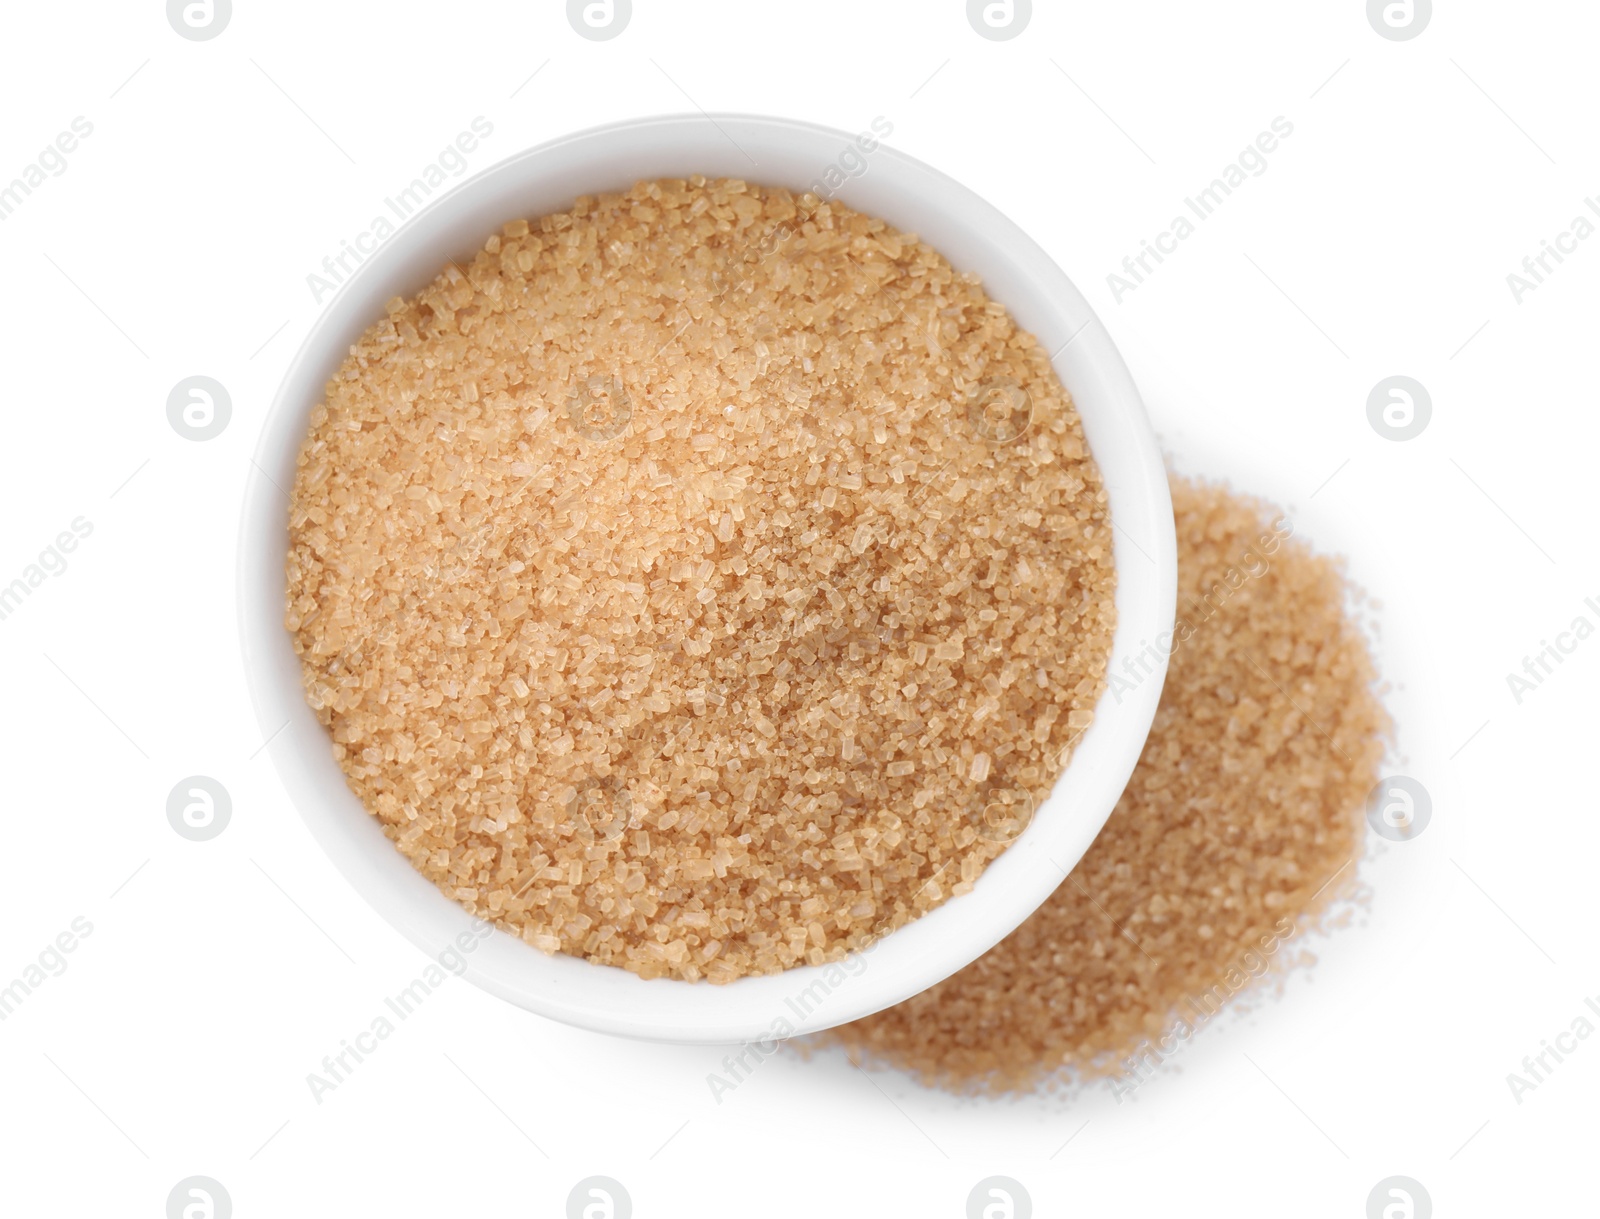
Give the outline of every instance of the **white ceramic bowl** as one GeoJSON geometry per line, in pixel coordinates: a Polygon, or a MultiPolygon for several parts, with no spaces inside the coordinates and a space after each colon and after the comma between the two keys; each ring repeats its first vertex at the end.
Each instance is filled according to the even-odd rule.
{"type": "Polygon", "coordinates": [[[677,1042],[728,1043],[815,1031],[869,1014],[922,991],[981,955],[1015,928],[1055,889],[1101,829],[1141,753],[1163,683],[1165,650],[1146,647],[1174,626],[1176,562],[1173,520],[1164,465],[1136,388],[1104,328],[1074,286],[1036,243],[977,194],[926,165],[881,145],[866,151],[855,136],[811,125],[762,117],[694,115],[630,121],[582,132],[514,156],[471,178],[429,205],[373,253],[330,301],[288,368],[256,450],[240,528],[238,606],[248,686],[276,768],[314,836],[357,891],[418,947],[436,958],[458,940],[474,951],[444,958],[474,983],[531,1011],[586,1028],[677,1042]],[[1067,769],[1018,841],[990,865],[971,891],[882,939],[844,966],[805,967],[722,985],[651,979],[566,956],[549,957],[498,929],[480,941],[470,916],[413,869],[347,787],[324,730],[303,699],[300,667],[283,624],[287,527],[285,499],[310,411],[354,340],[382,314],[385,300],[422,288],[450,258],[468,259],[503,222],[565,209],[580,194],[623,189],[640,179],[694,175],[739,177],[801,191],[837,179],[836,199],[925,239],[959,269],[978,272],[988,292],[1044,345],[1074,399],[1110,497],[1118,574],[1113,670],[1137,654],[1156,655],[1158,666],[1119,698],[1106,692],[1067,769]]]}

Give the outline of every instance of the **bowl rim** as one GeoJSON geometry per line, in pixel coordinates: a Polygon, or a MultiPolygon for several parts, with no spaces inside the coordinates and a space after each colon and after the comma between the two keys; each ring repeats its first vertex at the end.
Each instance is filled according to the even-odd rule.
{"type": "MultiPolygon", "coordinates": [[[[962,270],[978,249],[986,288],[1052,351],[1055,369],[1072,394],[1113,508],[1117,622],[1105,691],[1069,762],[1024,833],[990,864],[972,888],[839,962],[716,984],[639,977],[623,969],[543,952],[469,914],[416,872],[346,785],[299,683],[299,665],[282,618],[288,528],[284,500],[310,412],[354,339],[379,317],[382,300],[422,287],[459,248],[476,249],[502,222],[557,210],[559,202],[507,209],[503,195],[524,196],[593,165],[594,184],[557,199],[617,188],[600,162],[637,153],[631,164],[691,160],[706,172],[731,159],[724,140],[756,165],[749,180],[795,188],[795,176],[765,177],[736,135],[779,164],[804,150],[866,148],[861,136],[793,119],[738,113],[652,115],[598,125],[525,149],[465,178],[395,228],[324,303],[286,369],[255,444],[241,511],[235,585],[245,683],[280,780],[314,839],[362,898],[442,967],[527,1010],[594,1031],[684,1043],[763,1043],[826,1029],[898,1003],[954,973],[1004,938],[1051,894],[1103,827],[1141,753],[1158,701],[1170,648],[1149,643],[1172,635],[1176,597],[1176,546],[1166,468],[1136,386],[1103,324],[1066,275],[1022,229],[961,182],[874,139],[864,168],[829,196],[920,235],[962,270]],[[883,201],[904,215],[922,206],[935,220],[911,227],[884,213],[883,201]]],[[[687,176],[689,172],[636,172],[629,180],[687,176]]]]}

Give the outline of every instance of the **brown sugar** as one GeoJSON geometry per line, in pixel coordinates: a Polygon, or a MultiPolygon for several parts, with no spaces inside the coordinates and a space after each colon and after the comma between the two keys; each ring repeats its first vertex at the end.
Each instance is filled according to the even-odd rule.
{"type": "Polygon", "coordinates": [[[913,237],[841,206],[737,181],[692,178],[579,200],[569,212],[511,224],[364,333],[312,412],[291,498],[286,622],[303,665],[305,689],[352,789],[404,854],[450,898],[537,946],[656,976],[719,981],[837,959],[969,888],[1051,786],[1104,689],[1116,586],[1107,498],[1074,407],[1044,352],[978,284],[913,237]]]}
{"type": "Polygon", "coordinates": [[[1188,1036],[1236,992],[1283,963],[1276,950],[1349,887],[1363,839],[1365,797],[1377,782],[1388,730],[1363,632],[1347,614],[1347,588],[1337,565],[1289,536],[1291,524],[1264,505],[1211,485],[1173,479],[1179,570],[1178,632],[1159,709],[1139,765],[1103,832],[1045,905],[1000,944],[950,979],[884,1012],[832,1031],[853,1052],[908,1069],[928,1083],[962,1090],[1003,1091],[1118,1074],[1164,1036],[1169,1047],[1188,1036]]]}

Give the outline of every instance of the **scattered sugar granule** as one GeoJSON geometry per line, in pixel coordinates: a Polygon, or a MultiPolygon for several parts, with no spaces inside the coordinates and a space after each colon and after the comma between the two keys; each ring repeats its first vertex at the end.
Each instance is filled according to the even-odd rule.
{"type": "Polygon", "coordinates": [[[945,981],[891,1009],[827,1033],[855,1053],[912,1071],[929,1084],[965,1091],[1010,1091],[1123,1074],[1129,1058],[1184,1022],[1192,1031],[1258,977],[1282,970],[1286,941],[1349,890],[1363,841],[1365,799],[1378,780],[1390,724],[1377,696],[1365,634],[1348,613],[1348,588],[1335,561],[1314,555],[1274,510],[1219,487],[1174,478],[1179,584],[1177,641],[1154,725],[1129,786],[1101,834],[1045,905],[995,948],[945,981]]]}

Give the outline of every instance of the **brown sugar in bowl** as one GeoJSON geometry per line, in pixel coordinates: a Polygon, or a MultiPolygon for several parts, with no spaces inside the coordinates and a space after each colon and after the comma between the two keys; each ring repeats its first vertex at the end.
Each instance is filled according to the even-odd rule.
{"type": "MultiPolygon", "coordinates": [[[[1146,733],[1161,680],[1156,672],[1117,698],[1102,696],[1061,780],[1016,842],[991,862],[966,892],[836,960],[818,959],[809,925],[794,967],[709,988],[674,976],[650,979],[563,955],[548,957],[500,930],[480,937],[472,918],[414,870],[349,791],[329,752],[327,736],[300,693],[299,664],[273,611],[283,605],[282,555],[288,550],[281,488],[295,483],[295,454],[323,384],[389,300],[428,284],[445,258],[465,259],[506,222],[571,208],[575,198],[649,179],[741,173],[729,137],[759,158],[762,181],[802,192],[812,183],[805,166],[854,146],[871,168],[836,191],[837,202],[918,236],[960,271],[975,272],[988,292],[1037,340],[1070,392],[1108,493],[1118,585],[1111,666],[1127,663],[1172,622],[1172,537],[1164,473],[1135,392],[1102,329],[1064,277],[1015,227],[957,184],[877,143],[798,124],[721,116],[624,124],[560,141],[497,166],[440,201],[378,251],[334,300],[290,371],[256,455],[264,475],[249,488],[240,574],[241,621],[257,714],[279,731],[270,748],[288,787],[318,839],[363,895],[425,950],[437,953],[462,936],[474,939],[466,973],[474,981],[537,1012],[608,1031],[686,1041],[716,1041],[812,1031],[870,1012],[926,987],[980,954],[1025,917],[1087,846],[1119,793],[1146,733]]],[[[750,727],[759,734],[765,717],[750,713],[750,727]]],[[[975,749],[967,773],[983,767],[975,749]]],[[[1004,409],[990,424],[1005,427],[1004,409]]]]}

